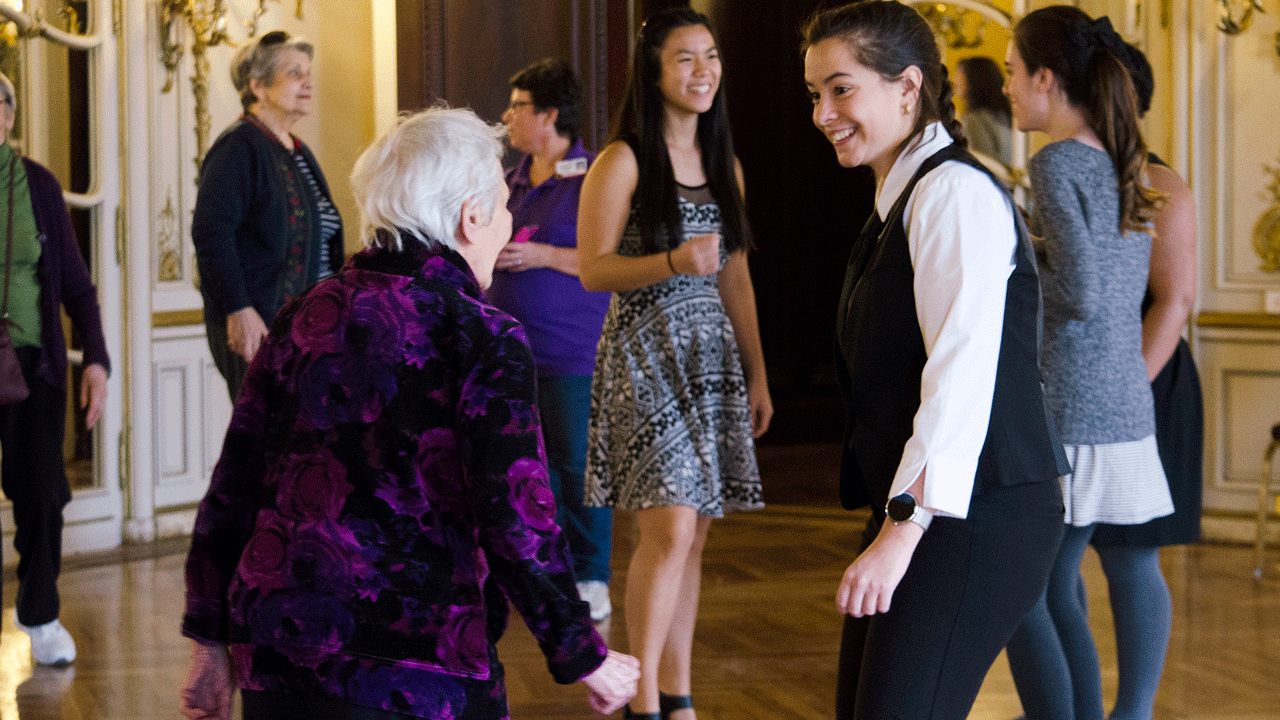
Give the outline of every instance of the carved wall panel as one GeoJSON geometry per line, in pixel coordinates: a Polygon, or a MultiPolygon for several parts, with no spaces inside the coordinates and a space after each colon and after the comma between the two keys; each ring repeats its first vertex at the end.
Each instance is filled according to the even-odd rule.
{"type": "Polygon", "coordinates": [[[1280,418],[1280,331],[1210,330],[1202,331],[1199,346],[1199,360],[1204,392],[1206,417],[1205,438],[1205,505],[1211,510],[1250,512],[1256,507],[1255,494],[1261,474],[1263,452],[1270,441],[1270,429],[1280,418]]]}

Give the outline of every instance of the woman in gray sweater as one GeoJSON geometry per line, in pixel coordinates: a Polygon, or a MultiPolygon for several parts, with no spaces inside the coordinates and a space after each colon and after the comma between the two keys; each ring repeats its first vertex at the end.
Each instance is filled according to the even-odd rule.
{"type": "Polygon", "coordinates": [[[1053,6],[1031,13],[1018,24],[1006,58],[1010,76],[1006,88],[1019,130],[1045,132],[1051,141],[1029,164],[1035,204],[1032,232],[1040,237],[1038,252],[1045,304],[1043,361],[1046,401],[1056,421],[1074,472],[1063,479],[1066,532],[1044,600],[1026,619],[1008,646],[1011,667],[1029,718],[1102,720],[1103,708],[1098,657],[1089,627],[1078,568],[1096,523],[1137,524],[1171,513],[1173,506],[1157,451],[1152,398],[1142,353],[1141,303],[1146,286],[1151,246],[1151,222],[1162,198],[1146,184],[1146,149],[1137,126],[1136,92],[1121,60],[1126,48],[1105,17],[1095,21],[1074,7],[1053,6]]]}

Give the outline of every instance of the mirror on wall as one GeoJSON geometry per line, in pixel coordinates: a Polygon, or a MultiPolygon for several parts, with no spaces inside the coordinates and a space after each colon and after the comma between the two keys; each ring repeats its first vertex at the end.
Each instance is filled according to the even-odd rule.
{"type": "Polygon", "coordinates": [[[1005,50],[1011,37],[1012,19],[1011,6],[967,0],[949,0],[945,2],[916,2],[912,6],[924,16],[933,28],[952,82],[957,115],[964,127],[971,151],[1010,187],[1021,174],[1019,170],[1025,157],[1024,141],[1019,133],[1013,132],[1008,100],[1003,94],[1005,50]]]}

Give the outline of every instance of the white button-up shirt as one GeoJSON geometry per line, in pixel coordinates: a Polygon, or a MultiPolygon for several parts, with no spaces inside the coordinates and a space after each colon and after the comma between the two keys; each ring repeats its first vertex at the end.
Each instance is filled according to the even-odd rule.
{"type": "MultiPolygon", "coordinates": [[[[1015,266],[1016,237],[1011,203],[986,175],[965,164],[952,161],[944,163],[921,179],[905,206],[904,222],[914,273],[914,295],[919,325],[927,356],[921,379],[921,400],[913,428],[891,486],[890,498],[908,490],[924,472],[922,506],[938,514],[966,518],[980,455],[989,425],[1002,332],[1008,278],[1015,266]]],[[[924,160],[954,142],[942,124],[935,121],[902,152],[877,190],[876,210],[882,222],[924,160]]]]}

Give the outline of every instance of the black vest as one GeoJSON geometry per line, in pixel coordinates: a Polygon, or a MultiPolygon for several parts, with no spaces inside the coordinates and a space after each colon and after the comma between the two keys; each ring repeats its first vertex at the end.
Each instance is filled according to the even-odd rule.
{"type": "MultiPolygon", "coordinates": [[[[1001,187],[986,169],[968,153],[952,144],[928,158],[903,190],[882,224],[874,211],[852,251],[837,312],[836,367],[847,409],[840,483],[841,502],[848,510],[871,504],[876,509],[883,508],[921,401],[921,376],[927,358],[913,295],[914,275],[904,222],[905,206],[918,181],[945,161],[958,160],[986,174],[997,189],[1001,187]]],[[[1017,240],[1014,268],[1008,280],[1002,333],[988,433],[978,463],[974,495],[995,487],[1053,480],[1070,471],[1057,434],[1044,404],[1039,365],[1041,302],[1039,282],[1028,234],[1015,210],[1014,219],[1017,240]]],[[[974,408],[975,415],[986,408],[974,408]]]]}

